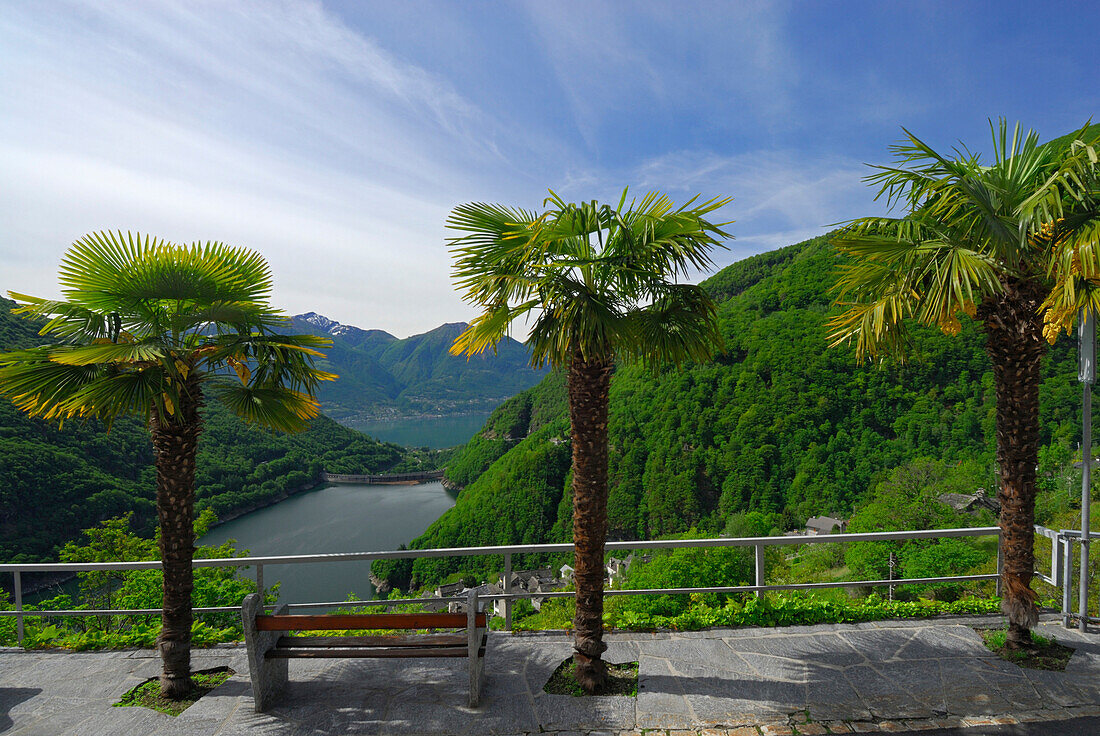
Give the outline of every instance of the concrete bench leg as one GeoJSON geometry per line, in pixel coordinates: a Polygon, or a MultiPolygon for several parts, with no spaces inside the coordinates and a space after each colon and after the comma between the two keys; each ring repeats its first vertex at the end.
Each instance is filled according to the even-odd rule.
{"type": "MultiPolygon", "coordinates": [[[[265,655],[285,632],[271,631],[257,631],[256,626],[256,616],[263,613],[263,604],[261,595],[253,593],[245,597],[242,603],[242,618],[256,712],[264,712],[272,705],[274,700],[288,685],[288,661],[284,659],[267,659],[265,655]]],[[[275,610],[274,614],[282,614],[288,610],[286,604],[282,604],[275,610]]]]}

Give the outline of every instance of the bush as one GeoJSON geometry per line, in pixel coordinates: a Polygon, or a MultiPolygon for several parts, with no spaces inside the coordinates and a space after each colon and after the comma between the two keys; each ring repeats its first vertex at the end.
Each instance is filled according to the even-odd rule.
{"type": "MultiPolygon", "coordinates": [[[[119,616],[44,617],[26,616],[23,646],[27,648],[66,648],[78,650],[131,647],[154,647],[161,627],[158,615],[119,616]]],[[[67,594],[43,601],[36,606],[26,606],[27,610],[85,610],[101,608],[156,609],[161,607],[162,573],[158,570],[120,571],[79,573],[80,593],[76,602],[67,594]]],[[[109,519],[86,532],[87,545],[67,544],[61,554],[62,561],[95,562],[157,559],[156,541],[134,535],[129,528],[130,516],[109,519]]],[[[256,590],[254,581],[240,577],[233,567],[208,567],[195,569],[192,603],[195,608],[238,606],[244,596],[256,590]]],[[[239,613],[197,614],[192,629],[192,645],[201,647],[241,639],[242,631],[239,613]]],[[[219,559],[248,555],[228,542],[220,546],[198,548],[194,557],[219,559]]],[[[16,645],[16,629],[14,617],[0,617],[0,645],[16,645]]],[[[195,521],[196,538],[202,536],[216,520],[212,512],[205,510],[195,521]]],[[[267,602],[277,601],[278,585],[264,592],[267,602]]],[[[10,609],[11,605],[0,600],[0,605],[10,609]]]]}

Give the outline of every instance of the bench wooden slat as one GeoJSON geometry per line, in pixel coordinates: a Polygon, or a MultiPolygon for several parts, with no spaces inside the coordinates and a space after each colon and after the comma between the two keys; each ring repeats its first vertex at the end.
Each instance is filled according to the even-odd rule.
{"type": "Polygon", "coordinates": [[[466,634],[429,634],[427,635],[395,636],[335,636],[301,637],[281,636],[276,643],[276,647],[283,648],[365,647],[418,647],[422,648],[456,646],[467,647],[467,638],[466,634]]]}
{"type": "MultiPolygon", "coordinates": [[[[314,615],[289,614],[256,616],[256,627],[258,631],[387,629],[467,628],[467,614],[435,613],[423,614],[348,614],[314,615]]],[[[485,613],[477,613],[477,628],[485,628],[485,613]]]]}
{"type": "MultiPolygon", "coordinates": [[[[299,649],[289,648],[276,648],[268,651],[265,656],[272,659],[287,658],[443,658],[464,658],[468,656],[468,648],[463,647],[447,647],[416,649],[410,648],[303,648],[299,649]]],[[[482,651],[478,656],[484,656],[482,651]]]]}

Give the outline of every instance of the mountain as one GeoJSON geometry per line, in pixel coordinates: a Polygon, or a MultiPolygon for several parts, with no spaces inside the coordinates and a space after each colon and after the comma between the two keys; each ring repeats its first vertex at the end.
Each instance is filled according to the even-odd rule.
{"type": "MultiPolygon", "coordinates": [[[[609,531],[611,539],[646,539],[685,532],[720,533],[740,515],[755,510],[774,516],[780,528],[793,529],[815,514],[846,517],[890,471],[927,456],[960,468],[960,492],[994,487],[994,395],[991,370],[978,324],[968,320],[958,338],[920,327],[913,332],[920,355],[905,364],[859,365],[850,348],[828,348],[826,321],[833,312],[831,289],[841,257],[823,237],[737,262],[702,284],[717,301],[724,348],[712,362],[656,371],[632,365],[618,365],[611,386],[609,425],[609,531]]],[[[447,464],[447,483],[461,490],[457,503],[409,546],[416,548],[569,541],[571,530],[569,426],[563,378],[553,373],[537,386],[501,404],[478,434],[447,464]]],[[[1050,349],[1044,363],[1041,404],[1042,442],[1071,446],[1080,432],[1080,399],[1074,340],[1063,339],[1050,349]]],[[[491,563],[438,558],[403,566],[375,563],[375,573],[404,588],[410,575],[421,583],[431,582],[472,564],[490,571],[491,563]]]]}
{"type": "Polygon", "coordinates": [[[377,356],[391,343],[398,341],[396,337],[382,330],[366,330],[353,326],[345,325],[313,312],[308,312],[292,318],[294,322],[300,326],[300,330],[334,338],[340,338],[341,342],[351,347],[361,349],[371,355],[377,356]]]}
{"type": "Polygon", "coordinates": [[[345,423],[383,417],[446,415],[490,410],[508,398],[538,383],[546,371],[531,369],[526,347],[509,337],[502,340],[496,352],[468,358],[450,355],[449,350],[456,337],[468,326],[464,323],[448,323],[426,333],[400,339],[380,330],[367,330],[339,323],[316,313],[310,312],[292,317],[290,331],[311,333],[329,337],[333,342],[321,364],[325,369],[340,375],[339,380],[321,385],[319,398],[326,413],[345,423]]]}
{"type": "MultiPolygon", "coordinates": [[[[132,512],[136,530],[151,536],[155,522],[155,480],[152,448],[147,430],[139,418],[122,417],[109,430],[98,421],[68,421],[60,429],[56,423],[29,418],[5,399],[0,399],[0,559],[7,562],[56,559],[56,548],[104,519],[132,512]]],[[[394,444],[377,442],[322,415],[304,432],[290,436],[247,425],[213,401],[204,409],[204,429],[200,438],[196,480],[196,510],[211,508],[224,520],[316,484],[321,470],[339,473],[405,472],[436,467],[437,454],[409,451],[394,444]]],[[[42,323],[12,315],[13,302],[0,298],[0,352],[42,344],[38,331],[42,323]]]]}

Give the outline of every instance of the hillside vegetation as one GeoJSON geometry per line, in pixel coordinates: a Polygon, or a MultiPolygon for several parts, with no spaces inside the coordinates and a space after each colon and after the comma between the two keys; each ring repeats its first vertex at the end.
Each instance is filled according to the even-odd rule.
{"type": "MultiPolygon", "coordinates": [[[[6,400],[0,401],[0,561],[56,560],[58,548],[98,522],[132,512],[135,530],[150,537],[155,523],[155,490],[152,449],[146,428],[138,419],[120,418],[109,430],[99,421],[69,421],[60,429],[57,424],[30,419],[6,400]]],[[[321,471],[352,473],[400,472],[435,467],[439,458],[431,453],[407,451],[396,445],[380,442],[319,416],[307,431],[296,435],[279,434],[246,425],[226,410],[212,404],[205,409],[205,428],[200,440],[196,482],[196,512],[211,509],[222,519],[265,505],[317,482],[321,471]]],[[[41,343],[37,324],[10,313],[15,303],[0,298],[0,352],[41,343]]]]}
{"type": "Polygon", "coordinates": [[[291,331],[317,334],[330,338],[333,342],[320,366],[341,376],[337,381],[321,384],[318,397],[326,414],[347,423],[382,417],[436,415],[487,411],[513,395],[536,384],[546,372],[530,368],[527,350],[512,338],[502,341],[497,350],[469,358],[450,355],[449,349],[466,324],[448,323],[425,333],[401,339],[380,330],[367,330],[340,324],[312,312],[293,317],[291,331]]]}
{"type": "MultiPolygon", "coordinates": [[[[619,366],[611,390],[609,523],[611,539],[645,539],[687,532],[718,534],[753,510],[771,519],[775,530],[797,528],[812,514],[848,516],[892,470],[921,458],[933,458],[949,467],[964,465],[968,472],[951,474],[950,490],[973,493],[977,487],[993,488],[994,404],[991,370],[978,324],[967,323],[958,339],[930,330],[916,330],[918,355],[905,364],[857,365],[849,349],[828,349],[826,321],[832,311],[830,290],[839,257],[825,236],[735,263],[704,283],[718,304],[725,349],[709,364],[653,371],[636,366],[619,366]]],[[[411,544],[413,548],[569,541],[571,528],[568,419],[560,376],[549,376],[539,386],[504,403],[449,465],[448,480],[463,489],[457,504],[411,544]]],[[[1073,341],[1063,339],[1047,353],[1042,394],[1043,442],[1068,446],[1079,433],[1080,392],[1073,341]]],[[[375,565],[376,571],[398,585],[433,582],[473,563],[462,559],[423,559],[411,564],[375,565]]],[[[485,560],[481,572],[494,572],[497,561],[485,560]]]]}

